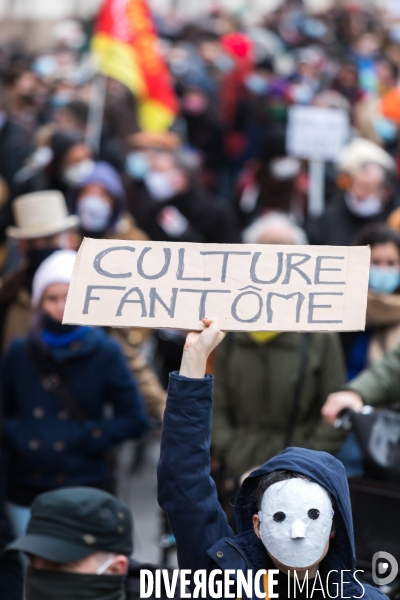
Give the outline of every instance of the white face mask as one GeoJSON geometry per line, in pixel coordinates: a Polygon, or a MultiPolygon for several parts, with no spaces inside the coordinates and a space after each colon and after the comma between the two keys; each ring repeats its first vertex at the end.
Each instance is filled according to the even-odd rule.
{"type": "Polygon", "coordinates": [[[332,527],[333,511],[331,502],[327,493],[319,484],[299,478],[294,478],[273,484],[264,493],[259,514],[261,539],[269,554],[283,565],[295,569],[310,567],[320,560],[327,544],[332,527]]]}
{"type": "Polygon", "coordinates": [[[345,196],[345,199],[347,206],[352,213],[362,218],[367,218],[379,214],[383,208],[381,199],[378,197],[373,195],[363,200],[357,200],[352,193],[348,192],[345,196]]]}
{"type": "Polygon", "coordinates": [[[101,197],[93,195],[88,195],[79,199],[77,207],[77,213],[80,218],[82,228],[87,231],[92,232],[96,232],[103,231],[107,229],[112,212],[112,207],[101,197]]]}
{"type": "Polygon", "coordinates": [[[75,186],[82,182],[85,177],[90,174],[93,169],[95,165],[94,161],[90,159],[85,159],[68,167],[63,171],[62,176],[65,183],[70,186],[75,186]]]}
{"type": "Polygon", "coordinates": [[[148,171],[145,175],[144,179],[148,190],[151,196],[154,200],[158,202],[162,202],[170,199],[175,195],[175,190],[171,180],[169,176],[168,172],[148,171]]]}

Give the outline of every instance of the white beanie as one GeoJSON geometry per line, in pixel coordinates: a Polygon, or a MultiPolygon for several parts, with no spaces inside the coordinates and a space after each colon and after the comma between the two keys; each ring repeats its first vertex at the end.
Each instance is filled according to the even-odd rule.
{"type": "Polygon", "coordinates": [[[36,272],[33,280],[32,289],[32,305],[35,309],[40,305],[43,295],[47,287],[56,283],[70,283],[77,252],[70,250],[59,250],[50,255],[46,260],[44,260],[36,272]]]}

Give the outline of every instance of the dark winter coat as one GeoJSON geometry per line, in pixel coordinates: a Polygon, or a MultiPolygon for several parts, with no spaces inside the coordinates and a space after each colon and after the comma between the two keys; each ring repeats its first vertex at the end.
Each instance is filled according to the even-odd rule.
{"type": "Polygon", "coordinates": [[[14,177],[17,172],[22,166],[31,153],[32,147],[27,133],[22,126],[9,119],[7,119],[4,125],[0,130],[0,175],[4,177],[9,187],[13,190],[14,181],[14,177]]]}
{"type": "Polygon", "coordinates": [[[232,210],[228,204],[213,197],[203,190],[193,188],[164,202],[158,202],[152,199],[143,183],[134,184],[131,180],[131,188],[128,193],[128,199],[131,211],[138,226],[154,241],[173,241],[207,243],[240,243],[240,237],[234,214],[232,210]],[[170,234],[168,227],[162,227],[163,215],[167,206],[178,210],[187,221],[187,225],[182,227],[182,231],[174,235],[173,228],[170,234]]]}
{"type": "Polygon", "coordinates": [[[371,224],[385,222],[391,212],[399,205],[394,199],[386,205],[381,213],[369,218],[361,218],[350,211],[347,206],[343,195],[332,199],[332,201],[326,208],[322,215],[316,219],[310,220],[306,227],[307,234],[310,244],[318,245],[348,246],[353,244],[356,237],[364,227],[371,224]]]}
{"type": "Polygon", "coordinates": [[[329,394],[339,390],[345,383],[345,366],[338,334],[317,332],[309,334],[308,349],[302,350],[304,333],[284,333],[264,344],[257,343],[246,333],[229,334],[218,349],[215,371],[215,386],[212,437],[213,450],[231,475],[239,476],[261,464],[285,448],[288,444],[316,450],[322,450],[334,454],[344,442],[346,432],[334,428],[323,421],[320,412],[329,394]],[[297,412],[292,430],[291,441],[286,441],[293,417],[295,398],[301,375],[301,355],[304,350],[307,357],[300,392],[297,412]]]}
{"type": "MultiPolygon", "coordinates": [[[[235,515],[238,533],[235,537],[228,524],[226,516],[218,501],[215,485],[210,476],[210,427],[211,423],[213,380],[210,376],[200,379],[191,379],[172,373],[170,377],[169,394],[164,417],[160,461],[158,467],[158,497],[160,505],[167,513],[177,542],[178,560],[180,569],[230,569],[247,571],[274,568],[264,546],[253,530],[252,517],[254,511],[251,501],[260,476],[281,469],[291,470],[305,475],[323,487],[332,495],[335,505],[335,537],[330,542],[329,550],[323,562],[326,569],[339,571],[331,574],[330,585],[340,582],[340,572],[346,569],[346,596],[351,597],[361,596],[362,591],[352,575],[356,568],[353,527],[349,491],[344,467],[339,461],[327,453],[297,448],[289,448],[267,462],[244,481],[235,505],[235,515]]],[[[366,585],[364,598],[368,600],[386,597],[376,589],[366,585]]],[[[331,596],[337,594],[333,586],[329,591],[331,596]]]]}
{"type": "Polygon", "coordinates": [[[88,330],[83,338],[63,347],[48,349],[43,365],[49,373],[56,373],[60,375],[71,395],[84,412],[85,420],[80,422],[54,394],[44,389],[42,379],[33,363],[26,338],[14,341],[4,359],[2,375],[4,402],[4,444],[9,454],[9,476],[11,484],[36,488],[41,491],[63,486],[89,485],[97,487],[110,479],[109,469],[104,453],[113,445],[126,439],[139,437],[147,430],[148,424],[146,412],[119,346],[101,330],[93,328],[88,330]],[[103,415],[107,404],[112,405],[113,415],[108,419],[103,415]]]}

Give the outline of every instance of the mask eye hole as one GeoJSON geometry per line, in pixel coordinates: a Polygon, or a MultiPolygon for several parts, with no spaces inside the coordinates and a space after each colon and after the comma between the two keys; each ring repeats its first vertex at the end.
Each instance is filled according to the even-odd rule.
{"type": "Polygon", "coordinates": [[[280,511],[281,512],[277,512],[273,515],[273,519],[274,521],[279,523],[284,521],[286,517],[285,513],[280,511]]]}
{"type": "Polygon", "coordinates": [[[318,519],[320,515],[320,511],[319,510],[314,508],[315,509],[310,509],[308,512],[308,517],[312,520],[316,520],[318,519]]]}

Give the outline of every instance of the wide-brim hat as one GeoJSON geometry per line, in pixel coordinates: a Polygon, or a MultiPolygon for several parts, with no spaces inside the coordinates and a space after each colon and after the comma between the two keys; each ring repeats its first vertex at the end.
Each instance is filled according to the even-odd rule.
{"type": "Polygon", "coordinates": [[[68,212],[64,197],[61,192],[54,190],[44,191],[35,192],[17,197],[13,202],[12,207],[14,218],[16,225],[7,227],[6,232],[7,236],[14,239],[32,239],[51,236],[76,228],[79,224],[79,217],[75,215],[68,215],[68,212]]]}
{"type": "Polygon", "coordinates": [[[62,564],[67,563],[76,562],[85,558],[93,553],[93,548],[90,546],[85,547],[81,544],[49,536],[37,534],[26,534],[13,542],[7,546],[6,551],[18,551],[33,555],[52,562],[62,564]]]}

